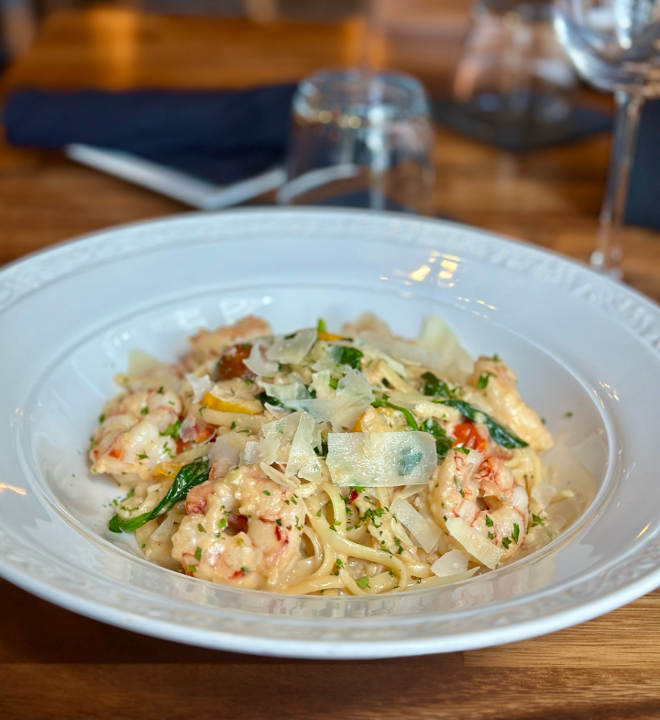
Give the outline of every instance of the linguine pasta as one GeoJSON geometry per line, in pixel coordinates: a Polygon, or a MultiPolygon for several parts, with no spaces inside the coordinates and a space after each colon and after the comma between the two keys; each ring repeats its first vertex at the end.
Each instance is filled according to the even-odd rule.
{"type": "Polygon", "coordinates": [[[189,340],[190,350],[179,364],[164,364],[140,353],[132,358],[129,372],[116,378],[124,391],[107,404],[91,442],[92,473],[111,475],[126,493],[109,525],[114,532],[134,532],[141,551],[151,561],[201,579],[244,588],[300,594],[372,594],[439,585],[502,566],[528,547],[539,547],[553,536],[550,507],[558,495],[540,455],[554,444],[541,419],[520,398],[513,372],[496,356],[471,360],[441,318],[429,317],[417,342],[395,338],[384,322],[367,313],[334,335],[324,325],[276,336],[264,320],[251,316],[212,332],[202,330],[189,340]]]}

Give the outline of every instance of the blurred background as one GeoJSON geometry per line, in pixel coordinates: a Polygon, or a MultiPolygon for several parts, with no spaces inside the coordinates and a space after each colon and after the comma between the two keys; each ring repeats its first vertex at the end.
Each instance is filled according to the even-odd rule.
{"type": "MultiPolygon", "coordinates": [[[[216,189],[232,183],[197,174],[201,184],[180,192],[180,175],[168,176],[165,190],[147,178],[153,166],[142,166],[142,183],[121,181],[123,157],[93,157],[70,146],[71,142],[135,151],[118,143],[94,142],[94,130],[112,135],[126,126],[125,113],[106,112],[96,97],[92,115],[77,97],[65,113],[59,98],[38,94],[14,103],[13,115],[7,109],[12,96],[31,88],[64,94],[92,90],[126,95],[135,92],[214,93],[277,86],[282,108],[296,84],[318,70],[352,67],[374,72],[383,70],[409,74],[421,82],[433,124],[428,152],[434,175],[429,213],[533,242],[587,260],[593,248],[605,189],[615,104],[611,93],[598,92],[581,81],[554,34],[551,3],[546,0],[163,0],[0,0],[0,99],[6,110],[0,143],[0,263],[60,240],[109,225],[221,204],[278,202],[274,174],[256,195],[252,190],[218,199],[216,189]]],[[[660,295],[656,277],[647,277],[659,250],[655,239],[660,220],[654,199],[651,213],[629,216],[624,259],[626,277],[647,293],[660,295]]],[[[650,186],[648,166],[640,177],[633,175],[631,196],[650,186]]],[[[181,103],[192,117],[196,102],[211,102],[198,96],[181,103]]],[[[228,178],[234,178],[239,149],[236,145],[228,178]]],[[[424,173],[426,160],[418,152],[414,160],[424,173]]],[[[149,113],[167,115],[166,105],[149,113]]]]}

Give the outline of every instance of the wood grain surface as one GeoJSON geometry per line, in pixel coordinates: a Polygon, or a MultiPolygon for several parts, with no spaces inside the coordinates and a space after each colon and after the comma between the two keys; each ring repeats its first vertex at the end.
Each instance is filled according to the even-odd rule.
{"type": "MultiPolygon", "coordinates": [[[[0,581],[0,718],[220,718],[230,720],[273,718],[353,718],[541,719],[660,718],[660,590],[594,621],[544,637],[480,651],[391,660],[327,662],[285,660],[217,652],[145,637],[72,614],[0,581]]],[[[26,85],[63,88],[188,87],[236,87],[298,79],[318,67],[353,63],[361,51],[361,24],[357,19],[334,25],[280,22],[264,25],[238,20],[143,16],[124,9],[101,7],[85,11],[63,11],[50,16],[32,49],[0,79],[1,93],[26,85]]],[[[435,155],[438,174],[437,211],[457,220],[545,246],[578,258],[586,258],[591,251],[611,140],[605,135],[517,156],[438,130],[435,155]]],[[[82,233],[116,224],[187,211],[182,205],[68,161],[56,153],[13,149],[0,140],[0,264],[82,233]]],[[[628,227],[625,237],[624,266],[626,280],[643,293],[660,301],[660,233],[628,227]]],[[[404,58],[407,41],[417,53],[415,38],[400,39],[394,56],[404,58]]],[[[438,77],[448,77],[448,68],[438,68],[438,77]]]]}

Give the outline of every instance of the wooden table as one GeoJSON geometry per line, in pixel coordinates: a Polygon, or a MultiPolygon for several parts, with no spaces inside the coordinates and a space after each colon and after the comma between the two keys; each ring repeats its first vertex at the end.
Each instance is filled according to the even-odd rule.
{"type": "MultiPolygon", "coordinates": [[[[659,590],[604,617],[546,637],[481,651],[371,662],[300,662],[214,652],[143,637],[77,616],[35,598],[0,581],[0,718],[325,718],[336,720],[358,718],[660,718],[660,594],[659,590]]],[[[53,87],[238,86],[296,79],[318,67],[353,62],[359,47],[359,24],[258,26],[241,20],[141,17],[128,11],[103,8],[85,12],[63,12],[49,18],[34,48],[3,77],[1,91],[28,84],[53,87]]],[[[464,222],[531,241],[577,257],[585,257],[592,247],[610,140],[600,135],[573,145],[514,156],[438,130],[436,153],[438,176],[437,211],[464,222]]],[[[67,161],[57,154],[12,149],[0,142],[0,263],[78,234],[114,224],[185,211],[181,205],[67,161]]],[[[628,280],[641,291],[660,301],[660,235],[631,227],[625,236],[624,269],[628,280]]]]}

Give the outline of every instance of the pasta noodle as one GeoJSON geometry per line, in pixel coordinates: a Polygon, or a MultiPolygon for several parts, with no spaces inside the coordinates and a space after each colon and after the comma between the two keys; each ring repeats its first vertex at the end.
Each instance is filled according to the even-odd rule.
{"type": "Polygon", "coordinates": [[[375,594],[436,586],[465,579],[511,561],[523,547],[530,528],[543,522],[553,494],[541,453],[552,445],[552,438],[534,411],[521,400],[512,371],[498,358],[478,358],[470,375],[467,371],[468,357],[443,320],[428,321],[422,344],[400,340],[374,315],[363,315],[337,335],[329,334],[321,320],[318,327],[275,337],[265,321],[251,316],[215,331],[202,330],[190,339],[191,350],[179,364],[164,364],[141,354],[127,373],[116,377],[124,392],[107,404],[91,442],[92,473],[110,475],[126,493],[109,525],[114,532],[134,532],[141,551],[151,561],[201,579],[244,588],[299,594],[375,594]]]}

